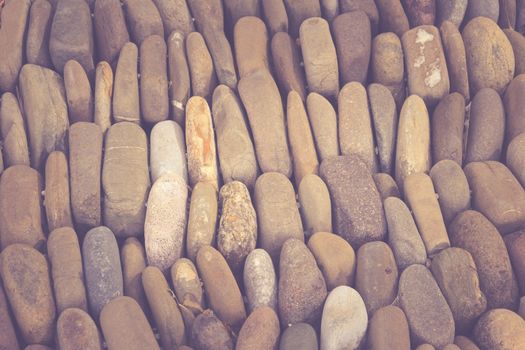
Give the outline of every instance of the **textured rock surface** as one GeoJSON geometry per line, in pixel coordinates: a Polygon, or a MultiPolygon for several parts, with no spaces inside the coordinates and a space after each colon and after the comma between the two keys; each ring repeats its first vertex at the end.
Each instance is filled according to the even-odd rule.
{"type": "Polygon", "coordinates": [[[24,121],[18,101],[15,95],[9,92],[3,94],[1,97],[0,114],[0,127],[3,145],[3,151],[4,164],[6,168],[13,165],[25,165],[29,166],[30,162],[29,157],[28,141],[24,121]]]}
{"type": "Polygon", "coordinates": [[[303,178],[299,185],[298,196],[303,225],[306,236],[310,236],[317,232],[332,232],[332,216],[330,195],[327,187],[321,178],[313,174],[309,174],[303,178]]]}
{"type": "Polygon", "coordinates": [[[256,309],[252,312],[245,322],[239,333],[236,344],[236,349],[242,350],[263,349],[275,349],[277,348],[280,331],[279,320],[277,315],[273,309],[264,306],[256,309]]]}
{"type": "Polygon", "coordinates": [[[138,47],[134,43],[128,42],[122,47],[115,70],[113,89],[112,112],[114,122],[128,121],[129,122],[140,123],[140,102],[139,93],[138,70],[138,47]]]}
{"type": "MultiPolygon", "coordinates": [[[[435,164],[444,159],[452,160],[461,166],[463,161],[463,137],[465,121],[465,99],[460,93],[453,93],[444,97],[437,105],[432,115],[431,128],[432,152],[432,161],[435,164]]],[[[471,115],[470,123],[474,122],[471,115]]]]}
{"type": "Polygon", "coordinates": [[[48,228],[51,231],[60,227],[73,227],[71,212],[68,163],[63,152],[54,151],[47,158],[45,170],[45,181],[44,204],[46,213],[48,228]]]}
{"type": "Polygon", "coordinates": [[[92,122],[93,120],[93,98],[90,83],[83,67],[76,60],[68,60],[64,67],[64,82],[66,94],[66,100],[68,107],[68,112],[71,125],[72,124],[79,121],[92,122]]]}
{"type": "Polygon", "coordinates": [[[171,118],[175,120],[179,125],[184,125],[185,111],[185,105],[190,96],[191,84],[189,67],[186,55],[185,35],[180,31],[173,31],[167,40],[168,58],[168,68],[169,92],[171,111],[171,118]]]}
{"type": "Polygon", "coordinates": [[[100,59],[109,62],[113,62],[117,57],[121,49],[126,42],[130,41],[129,35],[120,1],[116,0],[98,0],[95,2],[94,13],[94,26],[97,49],[97,53],[100,59]]]}
{"type": "Polygon", "coordinates": [[[300,94],[301,98],[304,100],[306,93],[306,82],[305,73],[301,66],[301,57],[298,46],[287,32],[278,32],[272,37],[271,44],[271,51],[273,63],[273,67],[275,72],[274,76],[278,84],[284,92],[288,93],[293,90],[300,94]]]}
{"type": "Polygon", "coordinates": [[[49,35],[53,14],[53,6],[48,0],[38,0],[32,2],[30,10],[27,31],[26,43],[25,47],[27,63],[39,65],[45,67],[51,67],[52,64],[49,52],[49,48],[47,44],[49,40],[49,35]]]}
{"type": "Polygon", "coordinates": [[[501,350],[506,349],[519,348],[525,341],[525,321],[518,315],[512,311],[504,309],[496,309],[488,312],[479,319],[474,331],[474,338],[483,350],[488,349],[501,350]]]}
{"type": "Polygon", "coordinates": [[[249,310],[251,311],[260,306],[267,306],[277,311],[277,279],[272,261],[270,255],[263,249],[255,249],[250,252],[246,259],[243,272],[243,279],[249,310]]]}
{"type": "Polygon", "coordinates": [[[93,319],[83,310],[75,308],[70,308],[63,311],[58,318],[57,323],[57,342],[60,349],[68,350],[72,350],[80,348],[98,350],[102,350],[102,344],[97,327],[93,319]]]}
{"type": "Polygon", "coordinates": [[[319,160],[320,161],[330,157],[339,155],[339,146],[337,126],[337,117],[335,109],[327,99],[321,95],[316,93],[309,93],[306,101],[307,111],[310,124],[314,138],[319,160]]]}

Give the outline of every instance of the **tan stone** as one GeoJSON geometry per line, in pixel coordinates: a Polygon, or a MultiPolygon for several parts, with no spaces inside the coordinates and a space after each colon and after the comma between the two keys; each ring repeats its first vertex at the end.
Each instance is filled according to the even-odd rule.
{"type": "Polygon", "coordinates": [[[46,212],[48,227],[49,231],[62,227],[73,227],[71,212],[70,197],[68,162],[63,152],[53,151],[48,157],[45,169],[45,183],[44,204],[46,212]]]}

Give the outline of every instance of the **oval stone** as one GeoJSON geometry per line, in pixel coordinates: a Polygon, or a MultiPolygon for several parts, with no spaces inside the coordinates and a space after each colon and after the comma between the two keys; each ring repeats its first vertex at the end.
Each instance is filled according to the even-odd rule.
{"type": "Polygon", "coordinates": [[[434,25],[435,18],[436,14],[436,0],[404,0],[403,3],[411,27],[416,27],[422,25],[434,25]]]}
{"type": "Polygon", "coordinates": [[[122,47],[115,70],[113,89],[112,112],[114,122],[128,121],[129,122],[140,123],[140,101],[139,92],[138,69],[138,47],[134,43],[128,42],[122,47]]]}
{"type": "Polygon", "coordinates": [[[330,157],[339,155],[339,144],[337,126],[337,117],[335,109],[329,101],[321,95],[314,92],[309,94],[308,95],[306,101],[308,116],[314,139],[318,155],[320,161],[330,157]]]}
{"type": "Polygon", "coordinates": [[[187,173],[186,150],[184,133],[181,127],[174,121],[168,120],[157,123],[152,129],[150,135],[150,164],[151,180],[154,182],[163,175],[172,174],[176,174],[187,183],[188,174],[187,173]]]}
{"type": "Polygon", "coordinates": [[[64,153],[57,151],[53,151],[47,158],[45,170],[45,181],[44,204],[46,213],[48,228],[51,231],[57,228],[64,227],[73,227],[71,212],[68,163],[64,153]]]}
{"type": "Polygon", "coordinates": [[[465,99],[460,93],[453,93],[444,97],[437,105],[432,115],[431,128],[432,160],[435,164],[442,160],[451,160],[455,162],[461,167],[463,159],[463,137],[465,122],[465,99]]]}
{"type": "Polygon", "coordinates": [[[316,331],[314,329],[310,324],[304,323],[297,323],[287,327],[282,334],[280,341],[279,350],[292,350],[296,349],[313,350],[318,350],[318,343],[316,331]]]}
{"type": "Polygon", "coordinates": [[[368,344],[370,350],[387,350],[391,349],[406,350],[410,350],[410,337],[408,323],[405,314],[399,307],[390,305],[380,308],[375,312],[370,321],[368,333],[368,344]]]}
{"type": "Polygon", "coordinates": [[[405,32],[409,30],[409,22],[400,0],[378,0],[376,1],[380,19],[381,17],[380,30],[382,32],[394,32],[397,36],[401,37],[405,32]]]}
{"type": "Polygon", "coordinates": [[[247,319],[243,325],[239,333],[236,344],[236,350],[252,350],[277,349],[280,332],[279,320],[274,310],[268,307],[262,306],[254,310],[247,319]]]}
{"type": "Polygon", "coordinates": [[[140,241],[134,237],[128,237],[121,248],[121,259],[124,290],[124,295],[128,296],[134,299],[145,313],[147,312],[147,306],[146,299],[141,279],[142,272],[146,266],[146,256],[144,248],[140,241]]]}
{"type": "Polygon", "coordinates": [[[272,36],[280,32],[288,33],[288,18],[285,6],[283,0],[261,0],[261,4],[262,10],[266,24],[272,36]]]}
{"type": "Polygon", "coordinates": [[[68,308],[61,313],[57,321],[57,341],[59,348],[65,350],[85,349],[102,350],[102,344],[97,327],[93,319],[83,310],[75,308],[68,308]]]}
{"type": "Polygon", "coordinates": [[[158,35],[163,37],[164,33],[163,23],[157,8],[152,0],[124,0],[124,11],[130,34],[132,41],[139,47],[144,39],[151,35],[158,35]]]}
{"type": "Polygon", "coordinates": [[[462,0],[436,0],[436,22],[442,25],[446,21],[450,22],[457,27],[461,25],[468,5],[468,1],[462,0]]]}
{"type": "Polygon", "coordinates": [[[159,11],[163,24],[165,37],[169,36],[174,31],[179,31],[185,35],[186,35],[195,30],[192,16],[191,15],[186,0],[154,0],[154,2],[159,11]]]}
{"type": "Polygon", "coordinates": [[[198,316],[197,316],[191,330],[191,344],[197,349],[220,350],[234,350],[234,344],[229,332],[225,325],[219,320],[211,310],[206,310],[198,316]]]}
{"type": "Polygon", "coordinates": [[[373,176],[374,181],[378,190],[383,201],[389,197],[395,197],[399,198],[401,197],[398,186],[395,181],[390,174],[384,173],[374,173],[373,176]]]}
{"type": "Polygon", "coordinates": [[[524,111],[525,105],[521,98],[525,92],[525,74],[521,74],[511,81],[507,88],[503,99],[506,115],[506,140],[510,143],[514,137],[525,131],[525,122],[523,122],[525,115],[524,111]]]}
{"type": "Polygon", "coordinates": [[[305,73],[303,68],[298,45],[287,32],[278,32],[272,37],[271,44],[271,49],[273,64],[274,76],[282,90],[286,94],[293,90],[297,92],[304,101],[306,94],[306,88],[305,73]]]}
{"type": "Polygon", "coordinates": [[[494,309],[483,315],[479,320],[474,330],[474,338],[483,350],[489,349],[494,350],[515,349],[519,349],[525,341],[525,321],[517,314],[512,311],[504,309],[494,309]]]}
{"type": "Polygon", "coordinates": [[[246,259],[243,272],[243,279],[245,291],[250,312],[254,310],[258,307],[269,307],[277,311],[277,279],[272,261],[270,255],[263,249],[255,249],[250,252],[246,259]]]}
{"type": "Polygon", "coordinates": [[[8,92],[3,94],[1,97],[0,114],[0,126],[3,148],[2,153],[6,168],[13,165],[30,165],[29,156],[28,142],[23,118],[17,97],[12,93],[8,92]]]}
{"type": "MultiPolygon", "coordinates": [[[[29,15],[25,48],[27,63],[34,64],[49,68],[52,65],[48,45],[50,28],[54,12],[53,8],[53,4],[46,0],[32,1],[29,15]]],[[[18,2],[23,6],[25,2],[18,2]]],[[[20,27],[23,24],[19,22],[20,27]]]]}
{"type": "Polygon", "coordinates": [[[181,258],[172,266],[170,273],[172,280],[177,303],[180,309],[186,330],[188,336],[193,323],[195,319],[205,308],[204,294],[202,284],[195,266],[189,259],[181,258]]]}
{"type": "Polygon", "coordinates": [[[111,115],[113,88],[113,72],[111,67],[106,61],[101,61],[97,64],[95,76],[94,109],[94,121],[101,129],[103,133],[111,126],[111,115]]]}
{"type": "Polygon", "coordinates": [[[499,1],[495,0],[469,0],[465,15],[465,22],[467,22],[474,18],[482,16],[483,17],[491,20],[496,23],[498,22],[500,7],[499,1]]]}
{"type": "Polygon", "coordinates": [[[83,67],[76,60],[69,60],[64,67],[64,82],[66,94],[66,99],[68,107],[69,119],[71,124],[80,121],[90,122],[93,121],[93,98],[90,83],[83,67]]]}
{"type": "Polygon", "coordinates": [[[233,34],[236,62],[240,78],[258,70],[269,70],[268,51],[268,36],[265,24],[260,18],[253,16],[245,16],[236,21],[233,34]]]}
{"type": "Polygon", "coordinates": [[[340,3],[341,9],[341,13],[345,13],[349,12],[358,11],[360,10],[365,12],[369,18],[371,23],[372,30],[372,34],[376,35],[379,20],[379,16],[378,9],[374,0],[341,0],[340,3]]]}
{"type": "MultiPolygon", "coordinates": [[[[465,46],[457,25],[447,20],[441,24],[440,31],[441,37],[446,59],[450,82],[450,92],[458,92],[464,97],[467,102],[470,98],[470,90],[469,85],[467,64],[466,59],[465,46]]],[[[438,0],[437,2],[439,7],[439,3],[463,3],[466,5],[467,1],[459,0],[438,0]]]]}
{"type": "Polygon", "coordinates": [[[332,217],[330,195],[327,187],[321,178],[313,174],[309,174],[304,177],[299,186],[298,195],[303,224],[307,238],[317,232],[332,232],[332,217]]]}
{"type": "MultiPolygon", "coordinates": [[[[525,53],[525,37],[520,33],[514,30],[509,28],[510,29],[504,29],[504,32],[512,46],[515,58],[515,76],[525,73],[525,61],[524,57],[525,53]]],[[[511,3],[513,2],[509,1],[511,3]]]]}
{"type": "Polygon", "coordinates": [[[97,53],[100,60],[106,61],[112,63],[117,57],[121,49],[130,39],[124,15],[121,4],[119,0],[96,0],[94,8],[94,22],[95,36],[97,48],[97,53]]]}
{"type": "Polygon", "coordinates": [[[296,39],[300,34],[300,26],[308,19],[312,17],[321,17],[321,11],[320,2],[317,0],[284,0],[289,20],[289,30],[292,36],[296,39]]]}
{"type": "Polygon", "coordinates": [[[217,84],[217,80],[213,63],[210,53],[202,35],[198,32],[191,32],[186,39],[186,50],[188,66],[191,78],[191,96],[200,96],[208,99],[211,97],[213,90],[217,84]]]}
{"type": "MultiPolygon", "coordinates": [[[[181,31],[173,31],[167,40],[168,58],[168,68],[169,92],[171,111],[170,117],[180,125],[185,125],[185,106],[190,96],[191,83],[189,67],[186,55],[186,38],[181,31]]],[[[177,4],[182,2],[186,6],[186,0],[177,1],[177,4]]]]}

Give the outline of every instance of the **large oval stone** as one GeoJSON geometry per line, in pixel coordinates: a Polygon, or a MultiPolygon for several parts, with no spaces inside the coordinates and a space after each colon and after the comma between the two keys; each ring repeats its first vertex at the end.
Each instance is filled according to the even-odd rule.
{"type": "Polygon", "coordinates": [[[512,311],[504,309],[494,309],[483,315],[479,320],[474,330],[474,338],[477,344],[484,350],[492,350],[519,349],[525,341],[525,321],[517,314],[512,311]]]}
{"type": "Polygon", "coordinates": [[[247,319],[243,325],[239,333],[236,344],[236,349],[241,350],[252,350],[277,349],[280,332],[279,320],[277,315],[274,310],[268,307],[262,306],[254,310],[247,319]]]}
{"type": "Polygon", "coordinates": [[[269,254],[263,249],[255,249],[250,252],[246,259],[243,272],[243,279],[245,291],[250,312],[254,310],[255,308],[265,306],[277,310],[277,279],[273,263],[269,254]]]}

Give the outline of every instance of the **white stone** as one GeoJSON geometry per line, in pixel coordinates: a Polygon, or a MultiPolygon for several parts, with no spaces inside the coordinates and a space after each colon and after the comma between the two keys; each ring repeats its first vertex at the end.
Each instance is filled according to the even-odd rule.
{"type": "Polygon", "coordinates": [[[174,121],[167,120],[157,123],[153,128],[150,137],[150,168],[152,181],[155,181],[162,176],[171,173],[177,174],[187,183],[187,176],[186,150],[184,134],[181,127],[174,121]]]}

